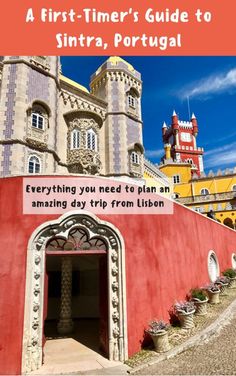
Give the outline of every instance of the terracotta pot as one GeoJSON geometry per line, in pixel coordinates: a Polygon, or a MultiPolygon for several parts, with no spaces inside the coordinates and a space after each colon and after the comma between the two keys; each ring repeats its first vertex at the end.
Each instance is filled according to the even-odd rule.
{"type": "Polygon", "coordinates": [[[194,327],[194,316],[195,310],[192,311],[187,313],[183,311],[179,311],[177,312],[178,318],[180,322],[180,325],[182,329],[190,329],[194,327]]]}
{"type": "Polygon", "coordinates": [[[220,303],[219,294],[220,296],[220,291],[208,291],[209,301],[210,304],[218,304],[220,303]]]}
{"type": "Polygon", "coordinates": [[[154,334],[150,334],[154,344],[155,350],[156,352],[160,353],[167,352],[170,348],[170,346],[168,336],[168,332],[165,330],[163,330],[158,333],[154,334]]]}
{"type": "Polygon", "coordinates": [[[199,299],[195,298],[193,298],[192,301],[193,301],[196,308],[195,314],[201,316],[203,316],[207,314],[207,304],[209,299],[207,298],[203,301],[199,299]]]}

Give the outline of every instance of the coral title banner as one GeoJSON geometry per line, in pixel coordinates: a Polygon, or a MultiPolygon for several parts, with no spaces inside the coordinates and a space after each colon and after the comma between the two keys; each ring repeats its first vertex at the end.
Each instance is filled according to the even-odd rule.
{"type": "Polygon", "coordinates": [[[5,55],[27,55],[31,54],[40,55],[167,55],[236,55],[236,43],[234,43],[236,6],[236,0],[161,0],[157,1],[143,0],[108,0],[99,1],[91,0],[30,0],[18,1],[8,0],[1,3],[0,27],[1,31],[1,53],[5,55]]]}

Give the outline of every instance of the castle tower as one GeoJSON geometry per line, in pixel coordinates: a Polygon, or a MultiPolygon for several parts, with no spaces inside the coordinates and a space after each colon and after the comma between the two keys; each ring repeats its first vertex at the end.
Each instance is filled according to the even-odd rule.
{"type": "Polygon", "coordinates": [[[1,60],[1,89],[0,114],[2,121],[0,125],[0,176],[18,175],[43,171],[46,174],[56,172],[56,163],[55,158],[57,150],[57,129],[56,124],[57,116],[58,98],[57,91],[59,83],[59,57],[33,56],[4,56],[1,60]]]}
{"type": "Polygon", "coordinates": [[[107,113],[101,135],[104,147],[100,154],[105,175],[127,175],[137,177],[142,177],[143,173],[143,151],[141,105],[141,100],[142,84],[140,74],[132,66],[122,59],[118,57],[110,57],[95,73],[91,78],[91,93],[97,97],[107,102],[107,113]]]}
{"type": "Polygon", "coordinates": [[[171,158],[172,162],[183,163],[187,163],[191,164],[191,173],[199,175],[203,172],[203,159],[202,157],[204,152],[203,148],[197,147],[196,138],[198,134],[198,128],[197,119],[193,113],[190,121],[180,121],[175,111],[174,110],[171,120],[171,125],[167,126],[164,122],[162,129],[162,134],[163,140],[165,147],[165,155],[164,159],[167,163],[167,159],[171,158]],[[167,150],[169,149],[168,145],[170,145],[170,152],[167,150]]]}

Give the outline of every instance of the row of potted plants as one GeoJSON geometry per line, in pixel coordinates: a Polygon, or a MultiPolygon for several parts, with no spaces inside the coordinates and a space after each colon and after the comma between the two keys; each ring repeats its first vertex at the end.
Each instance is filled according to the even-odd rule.
{"type": "MultiPolygon", "coordinates": [[[[173,305],[172,311],[172,315],[178,318],[182,329],[190,329],[194,327],[194,314],[203,316],[207,314],[207,306],[208,302],[211,304],[216,304],[220,303],[220,295],[227,295],[227,291],[226,288],[236,288],[236,270],[230,268],[224,271],[222,276],[218,277],[214,283],[211,283],[204,287],[192,289],[188,295],[188,300],[177,302],[173,305]]],[[[155,351],[160,352],[165,352],[169,350],[170,346],[168,338],[168,329],[170,328],[170,324],[160,320],[155,319],[149,323],[149,327],[146,331],[151,337],[154,343],[155,351]]]]}

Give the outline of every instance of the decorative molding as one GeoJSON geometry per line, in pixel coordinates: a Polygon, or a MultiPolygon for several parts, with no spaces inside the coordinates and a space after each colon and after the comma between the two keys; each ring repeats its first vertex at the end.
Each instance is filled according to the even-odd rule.
{"type": "Polygon", "coordinates": [[[50,63],[49,65],[47,56],[32,56],[30,59],[30,63],[34,64],[37,67],[49,72],[50,70],[50,63]]]}
{"type": "Polygon", "coordinates": [[[122,82],[122,81],[126,84],[131,88],[135,88],[139,94],[139,96],[141,96],[142,88],[142,82],[135,77],[131,75],[131,74],[119,69],[113,70],[110,70],[110,69],[103,72],[91,82],[91,93],[95,95],[97,91],[100,87],[105,85],[107,82],[118,81],[122,82]]]}
{"type": "Polygon", "coordinates": [[[106,112],[104,108],[98,106],[82,97],[81,95],[81,97],[74,95],[67,91],[63,90],[60,93],[60,97],[63,101],[64,105],[69,105],[72,110],[77,111],[75,110],[91,112],[101,117],[102,121],[106,120],[105,119],[106,112]]]}
{"type": "Polygon", "coordinates": [[[61,217],[54,221],[44,223],[36,229],[29,240],[27,254],[25,305],[23,342],[22,359],[22,373],[28,373],[37,369],[42,365],[42,361],[43,351],[42,346],[44,289],[45,261],[46,254],[45,249],[50,239],[55,238],[55,234],[66,238],[71,230],[78,227],[83,228],[88,233],[90,238],[98,236],[106,242],[107,246],[108,274],[108,299],[109,303],[108,314],[109,360],[122,361],[128,358],[127,345],[127,328],[126,305],[125,257],[124,241],[117,228],[113,225],[107,222],[99,220],[96,216],[87,212],[73,211],[67,213],[61,217]]]}

